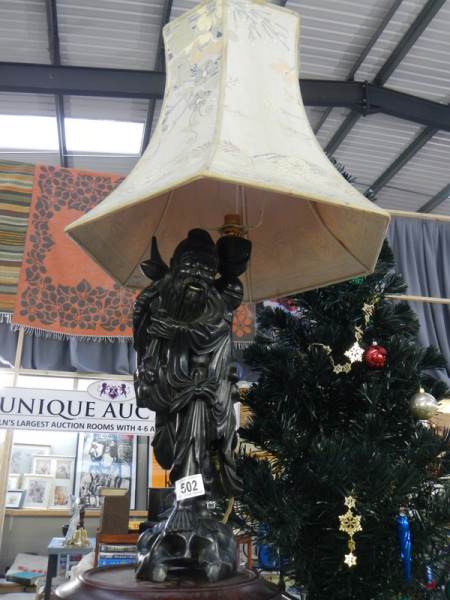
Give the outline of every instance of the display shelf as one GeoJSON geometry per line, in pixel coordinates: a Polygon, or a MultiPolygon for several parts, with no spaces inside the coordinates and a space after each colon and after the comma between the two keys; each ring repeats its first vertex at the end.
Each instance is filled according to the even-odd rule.
{"type": "MultiPolygon", "coordinates": [[[[34,517],[38,516],[43,517],[68,517],[72,515],[71,510],[45,509],[6,509],[6,515],[9,516],[30,517],[34,517]]],[[[100,515],[100,510],[85,510],[85,518],[98,518],[100,515]]],[[[147,518],[147,511],[133,510],[130,513],[130,518],[139,517],[147,518]]]]}

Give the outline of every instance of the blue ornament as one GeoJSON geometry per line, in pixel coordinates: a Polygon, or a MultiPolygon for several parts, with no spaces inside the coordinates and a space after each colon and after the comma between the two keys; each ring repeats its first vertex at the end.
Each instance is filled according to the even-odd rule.
{"type": "Polygon", "coordinates": [[[400,552],[403,568],[403,576],[406,583],[410,582],[412,578],[412,564],[411,549],[412,551],[411,534],[409,520],[406,514],[402,512],[396,517],[397,530],[397,534],[400,547],[400,552]]]}

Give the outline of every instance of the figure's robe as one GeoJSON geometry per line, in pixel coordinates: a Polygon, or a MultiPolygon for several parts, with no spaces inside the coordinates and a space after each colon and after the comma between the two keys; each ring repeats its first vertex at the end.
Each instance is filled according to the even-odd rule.
{"type": "Polygon", "coordinates": [[[156,431],[153,443],[156,459],[163,468],[170,469],[172,483],[181,477],[202,473],[207,496],[224,495],[234,496],[241,492],[241,483],[236,473],[234,451],[237,441],[234,405],[238,392],[235,381],[230,371],[231,353],[231,325],[233,309],[240,304],[242,288],[238,279],[231,284],[218,279],[211,288],[202,314],[188,322],[176,321],[170,318],[162,319],[160,315],[165,314],[173,283],[170,272],[141,293],[136,302],[134,317],[134,332],[135,346],[138,353],[138,369],[135,383],[138,406],[146,406],[156,412],[156,431]]]}

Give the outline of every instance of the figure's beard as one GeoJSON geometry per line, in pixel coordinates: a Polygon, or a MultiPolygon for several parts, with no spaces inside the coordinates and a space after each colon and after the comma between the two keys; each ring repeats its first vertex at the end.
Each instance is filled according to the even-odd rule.
{"type": "Polygon", "coordinates": [[[170,316],[176,320],[188,322],[197,318],[203,313],[207,303],[209,289],[206,283],[196,278],[175,278],[172,279],[169,289],[167,310],[170,316]]]}

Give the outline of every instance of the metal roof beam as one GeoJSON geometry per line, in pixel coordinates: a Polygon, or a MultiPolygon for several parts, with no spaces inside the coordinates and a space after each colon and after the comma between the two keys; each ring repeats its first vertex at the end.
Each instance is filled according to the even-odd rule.
{"type": "Polygon", "coordinates": [[[365,192],[367,194],[369,193],[375,195],[403,168],[406,163],[410,161],[413,157],[435,134],[438,130],[436,128],[426,127],[415,139],[393,162],[376,180],[365,192]]]}
{"type": "MultiPolygon", "coordinates": [[[[441,7],[442,7],[446,0],[428,0],[426,4],[404,35],[378,73],[373,81],[376,86],[382,87],[386,82],[420,36],[441,7]]],[[[360,115],[350,118],[350,114],[345,121],[340,126],[333,137],[334,142],[332,150],[326,150],[330,153],[334,153],[357,122],[360,115]]]]}
{"type": "MultiPolygon", "coordinates": [[[[163,28],[170,20],[171,13],[173,2],[173,0],[166,0],[164,5],[161,22],[161,26],[159,35],[158,46],[155,62],[155,71],[165,71],[165,57],[163,35],[163,28]]],[[[156,103],[156,99],[150,99],[143,134],[140,154],[142,155],[146,148],[149,142],[154,118],[156,103]]]]}
{"type": "Polygon", "coordinates": [[[70,95],[78,95],[108,97],[137,98],[162,98],[164,93],[165,75],[161,72],[82,67],[19,63],[0,63],[0,91],[24,93],[51,94],[58,93],[70,95]]]}
{"type": "MultiPolygon", "coordinates": [[[[368,55],[370,51],[384,31],[389,22],[401,4],[403,0],[394,0],[394,1],[386,13],[381,22],[356,60],[349,72],[347,76],[347,81],[353,81],[355,75],[358,70],[368,55]]],[[[332,110],[332,107],[325,110],[319,122],[314,129],[314,133],[317,134],[328,117],[332,110]]]]}
{"type": "MultiPolygon", "coordinates": [[[[0,62],[0,92],[76,95],[107,97],[158,99],[164,96],[165,74],[160,72],[50,65],[0,62]]],[[[302,79],[299,84],[305,106],[344,107],[357,110],[362,113],[380,111],[390,115],[440,129],[450,131],[450,106],[378,86],[357,82],[302,79]]]]}
{"type": "Polygon", "coordinates": [[[319,121],[315,127],[313,129],[314,134],[317,135],[321,128],[333,109],[333,107],[327,107],[326,109],[321,116],[319,121]]]}
{"type": "Polygon", "coordinates": [[[373,82],[378,85],[384,85],[393,72],[401,62],[442,6],[445,4],[446,0],[428,0],[424,7],[404,35],[385,63],[380,69],[373,82]]]}
{"type": "MultiPolygon", "coordinates": [[[[46,0],[47,26],[47,31],[50,55],[52,64],[58,67],[61,63],[57,15],[56,0],[46,0]]],[[[64,97],[60,94],[55,94],[55,109],[57,126],[58,146],[60,165],[64,167],[68,167],[67,156],[67,148],[65,130],[64,97]]]]}
{"type": "Polygon", "coordinates": [[[360,110],[353,109],[347,116],[326,146],[324,151],[331,156],[336,150],[361,116],[360,110]]]}
{"type": "Polygon", "coordinates": [[[422,213],[427,213],[432,211],[440,205],[446,200],[450,198],[450,184],[448,184],[427,202],[416,211],[422,213]]]}
{"type": "Polygon", "coordinates": [[[368,55],[370,51],[382,34],[390,21],[401,4],[403,0],[395,0],[389,8],[378,27],[373,34],[365,47],[353,65],[347,77],[348,80],[352,80],[360,67],[368,55]]]}

